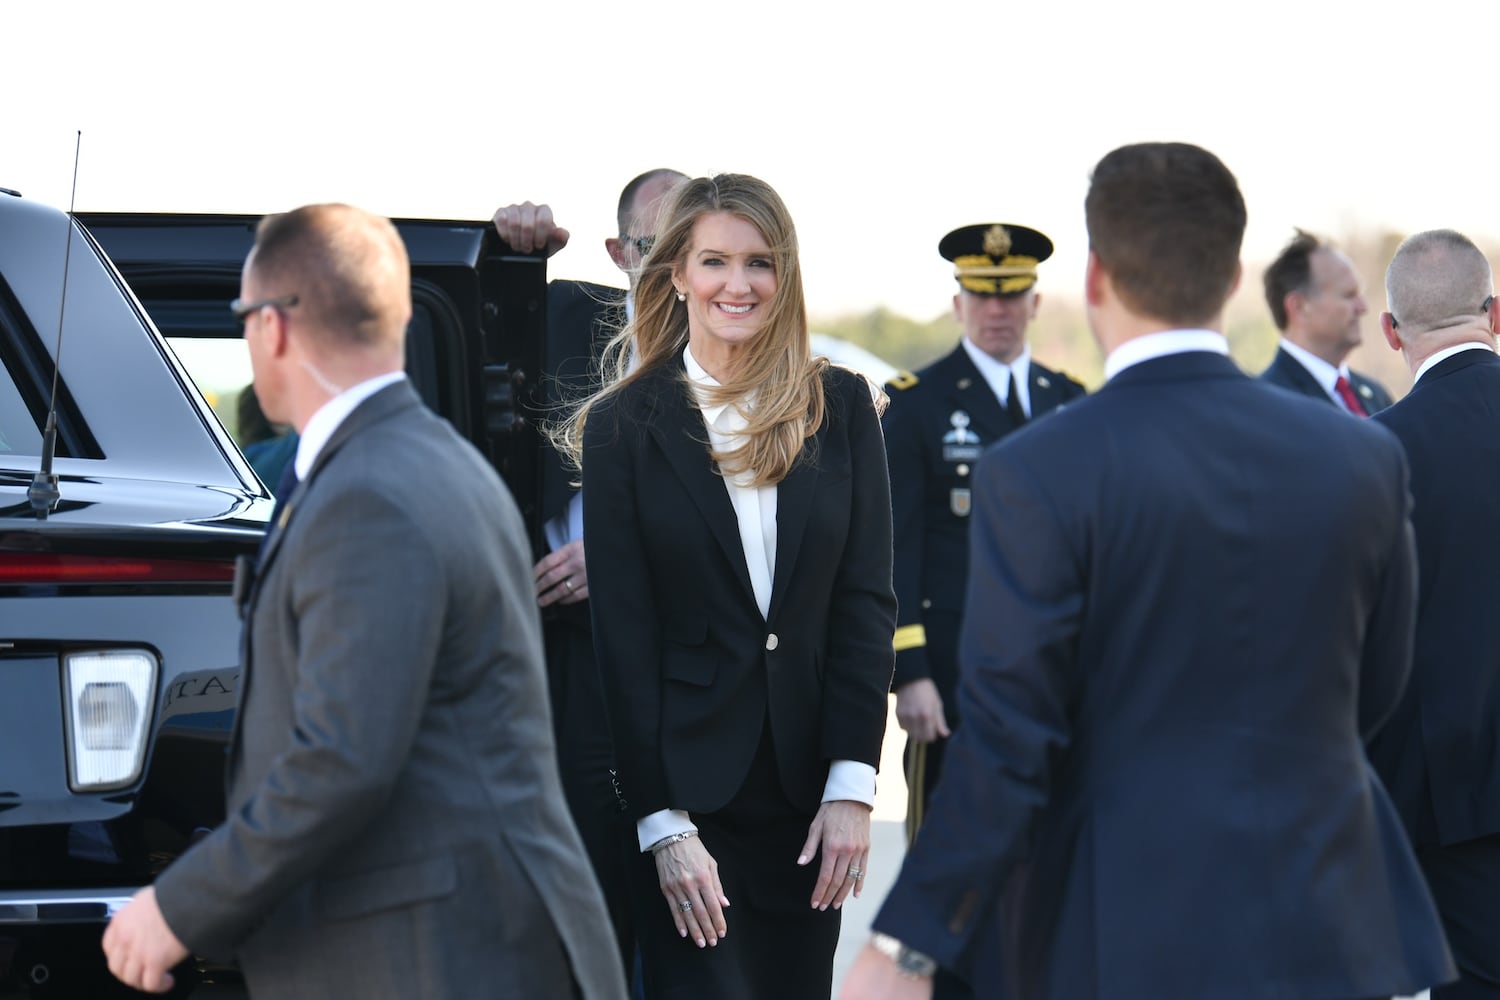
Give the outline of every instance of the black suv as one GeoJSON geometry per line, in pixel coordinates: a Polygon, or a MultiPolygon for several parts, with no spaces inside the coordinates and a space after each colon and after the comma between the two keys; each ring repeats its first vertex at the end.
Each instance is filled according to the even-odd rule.
{"type": "MultiPolygon", "coordinates": [[[[235,557],[255,552],[273,501],[225,426],[234,422],[232,374],[203,375],[181,360],[244,351],[229,309],[257,219],[248,217],[81,215],[71,229],[68,215],[0,189],[0,995],[96,996],[109,989],[98,941],[107,917],[222,816],[224,759],[238,684],[239,628],[231,593],[235,557]],[[49,408],[56,413],[58,498],[32,497],[49,408]],[[50,386],[60,353],[55,407],[50,386]]],[[[425,400],[492,458],[536,530],[538,438],[528,414],[538,405],[536,379],[545,351],[545,265],[536,258],[511,256],[486,222],[397,221],[412,258],[415,314],[409,336],[408,371],[425,400]]]]}

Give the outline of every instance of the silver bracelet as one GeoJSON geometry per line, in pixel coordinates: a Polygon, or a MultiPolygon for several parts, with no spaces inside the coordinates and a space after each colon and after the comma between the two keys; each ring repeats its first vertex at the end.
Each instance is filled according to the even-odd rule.
{"type": "Polygon", "coordinates": [[[661,850],[669,846],[680,843],[699,835],[697,829],[673,834],[662,838],[649,846],[648,851],[654,855],[661,850]]]}

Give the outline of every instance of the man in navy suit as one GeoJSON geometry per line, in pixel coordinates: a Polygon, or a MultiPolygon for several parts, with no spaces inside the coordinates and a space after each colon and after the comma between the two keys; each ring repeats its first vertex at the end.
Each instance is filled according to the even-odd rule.
{"type": "Polygon", "coordinates": [[[1301,229],[1263,274],[1266,301],[1282,337],[1275,359],[1261,375],[1266,381],[1298,393],[1328,402],[1356,416],[1366,417],[1392,404],[1390,395],[1378,382],[1349,368],[1345,359],[1362,342],[1361,319],[1368,310],[1357,272],[1346,255],[1301,229]]]}
{"type": "Polygon", "coordinates": [[[962,728],[954,735],[930,812],[847,983],[844,997],[925,997],[931,962],[956,969],[985,997],[1007,990],[1015,1000],[1113,998],[1367,998],[1414,992],[1453,975],[1437,915],[1396,813],[1365,755],[1364,742],[1388,717],[1408,677],[1416,584],[1403,452],[1389,433],[1246,377],[1226,354],[1223,306],[1238,282],[1245,207],[1235,179],[1215,156],[1192,145],[1152,143],[1115,149],[1096,166],[1086,204],[1090,249],[1085,282],[1090,325],[1107,357],[1105,387],[987,451],[976,474],[968,605],[960,647],[962,728]]]}
{"type": "Polygon", "coordinates": [[[1462,975],[1461,982],[1434,990],[1434,1000],[1500,997],[1500,614],[1496,573],[1500,563],[1500,414],[1500,368],[1495,331],[1500,318],[1489,262],[1471,241],[1450,229],[1415,234],[1400,245],[1386,275],[1388,309],[1380,318],[1388,344],[1402,352],[1416,383],[1408,396],[1377,418],[1401,439],[1410,461],[1420,594],[1412,679],[1391,721],[1370,747],[1370,756],[1404,819],[1429,882],[1462,975]]]}

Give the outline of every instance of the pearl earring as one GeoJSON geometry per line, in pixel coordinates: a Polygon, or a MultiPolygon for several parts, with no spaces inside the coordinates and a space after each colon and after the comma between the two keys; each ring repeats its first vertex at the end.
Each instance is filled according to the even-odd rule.
{"type": "Polygon", "coordinates": [[[676,297],[679,302],[685,302],[686,298],[686,294],[680,291],[676,292],[676,297]]]}

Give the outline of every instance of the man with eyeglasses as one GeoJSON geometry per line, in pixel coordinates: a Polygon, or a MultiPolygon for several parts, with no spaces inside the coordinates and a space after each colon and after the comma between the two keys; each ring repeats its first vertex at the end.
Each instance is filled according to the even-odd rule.
{"type": "Polygon", "coordinates": [[[1355,416],[1366,417],[1391,405],[1391,395],[1377,381],[1350,369],[1345,359],[1362,341],[1360,325],[1367,308],[1358,275],[1348,257],[1317,237],[1301,229],[1263,273],[1264,295],[1282,338],[1276,356],[1261,377],[1267,382],[1310,397],[1324,400],[1355,416]]]}
{"type": "MultiPolygon", "coordinates": [[[[573,814],[606,897],[625,969],[633,966],[635,948],[626,879],[626,865],[633,860],[634,828],[612,783],[613,754],[593,646],[582,525],[582,495],[575,485],[578,474],[548,447],[542,470],[542,509],[549,552],[533,567],[538,602],[542,607],[554,720],[564,787],[573,814]]],[[[659,167],[633,178],[621,192],[617,210],[617,234],[604,240],[606,252],[627,278],[627,290],[578,281],[556,280],[549,283],[547,334],[543,378],[545,403],[557,415],[597,386],[600,351],[628,318],[639,265],[654,239],[656,217],[667,194],[687,177],[676,171],[659,167]]],[[[528,202],[499,208],[493,219],[498,234],[514,251],[552,256],[568,244],[570,232],[556,224],[550,206],[528,202]]]]}
{"type": "Polygon", "coordinates": [[[296,477],[269,532],[247,600],[239,709],[229,747],[226,820],[178,858],[111,920],[102,941],[113,973],[132,987],[161,993],[173,986],[168,970],[192,954],[238,959],[253,996],[291,1000],[475,996],[625,998],[619,959],[597,943],[610,934],[605,905],[564,804],[549,730],[539,617],[529,584],[530,545],[516,504],[485,457],[424,405],[405,374],[405,332],[411,317],[410,264],[401,238],[390,221],[345,205],[325,204],[268,217],[259,224],[233,310],[242,320],[258,393],[267,417],[297,428],[296,477]]]}
{"type": "Polygon", "coordinates": [[[1369,755],[1401,814],[1438,907],[1462,979],[1432,991],[1433,1000],[1500,997],[1500,614],[1496,572],[1500,559],[1500,411],[1500,359],[1495,352],[1500,318],[1489,261],[1469,239],[1449,229],[1411,235],[1397,249],[1385,278],[1389,311],[1380,316],[1387,344],[1402,353],[1415,382],[1408,396],[1375,417],[1399,437],[1408,456],[1418,563],[1419,601],[1411,679],[1391,721],[1370,745],[1369,755]]]}

